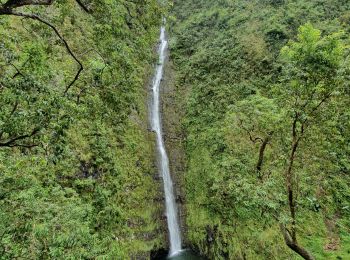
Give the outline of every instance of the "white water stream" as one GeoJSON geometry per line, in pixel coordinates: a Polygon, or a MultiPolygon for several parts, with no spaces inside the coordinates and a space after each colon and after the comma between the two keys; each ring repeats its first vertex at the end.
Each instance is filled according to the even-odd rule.
{"type": "Polygon", "coordinates": [[[160,110],[160,87],[163,76],[164,64],[166,57],[166,52],[168,43],[165,32],[165,28],[164,26],[161,27],[160,44],[158,52],[159,56],[159,63],[157,65],[152,87],[153,95],[151,113],[152,130],[156,132],[158,155],[159,153],[159,170],[164,183],[164,188],[166,208],[166,214],[168,226],[170,246],[170,256],[180,253],[181,249],[181,236],[178,222],[177,207],[174,196],[173,185],[169,168],[169,161],[165,147],[162,132],[162,128],[160,110]]]}

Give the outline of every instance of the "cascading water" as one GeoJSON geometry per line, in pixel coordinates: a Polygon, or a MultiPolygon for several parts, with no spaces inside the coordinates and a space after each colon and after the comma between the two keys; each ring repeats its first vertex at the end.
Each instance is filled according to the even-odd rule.
{"type": "Polygon", "coordinates": [[[159,170],[164,182],[164,187],[166,207],[166,213],[168,226],[170,245],[170,256],[178,254],[181,250],[181,238],[179,224],[178,225],[177,207],[174,196],[173,185],[169,168],[169,161],[164,144],[162,133],[162,128],[160,112],[160,86],[163,75],[165,58],[166,57],[167,42],[164,25],[161,27],[160,44],[158,52],[159,56],[159,64],[157,65],[152,87],[153,95],[151,114],[152,128],[156,133],[158,153],[159,153],[159,170]]]}

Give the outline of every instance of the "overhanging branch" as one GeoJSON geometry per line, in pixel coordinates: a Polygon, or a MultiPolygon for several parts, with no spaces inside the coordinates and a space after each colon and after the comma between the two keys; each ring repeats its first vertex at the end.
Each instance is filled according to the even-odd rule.
{"type": "MultiPolygon", "coordinates": [[[[55,33],[59,38],[64,45],[67,51],[72,58],[77,62],[79,67],[77,72],[73,80],[69,83],[65,89],[64,93],[65,95],[78,79],[80,75],[84,68],[81,61],[77,57],[71,49],[67,42],[59,32],[56,27],[47,21],[43,19],[37,15],[33,14],[28,14],[20,12],[13,11],[13,9],[24,6],[37,5],[51,5],[55,0],[8,0],[6,3],[0,6],[0,15],[10,15],[17,16],[38,21],[50,27],[55,33]]],[[[80,0],[75,0],[81,8],[88,13],[91,13],[90,9],[85,6],[80,0]]]]}
{"type": "Polygon", "coordinates": [[[4,9],[10,9],[17,8],[22,6],[37,5],[50,5],[52,4],[54,0],[8,0],[3,6],[4,9]]]}
{"type": "Polygon", "coordinates": [[[4,142],[0,142],[0,147],[13,147],[17,146],[28,147],[33,147],[37,145],[31,144],[18,144],[17,141],[23,140],[34,136],[35,135],[39,132],[39,129],[37,128],[35,128],[31,133],[23,135],[12,137],[4,142]]]}
{"type": "Polygon", "coordinates": [[[66,88],[64,92],[66,94],[74,83],[76,82],[84,68],[83,67],[82,63],[77,57],[71,49],[68,43],[67,42],[59,32],[56,27],[47,21],[38,16],[34,14],[29,14],[18,12],[16,12],[10,9],[0,9],[0,15],[11,15],[16,16],[23,17],[27,19],[30,19],[38,21],[46,25],[52,29],[64,45],[67,51],[72,58],[77,62],[79,67],[77,72],[74,78],[66,88]]]}

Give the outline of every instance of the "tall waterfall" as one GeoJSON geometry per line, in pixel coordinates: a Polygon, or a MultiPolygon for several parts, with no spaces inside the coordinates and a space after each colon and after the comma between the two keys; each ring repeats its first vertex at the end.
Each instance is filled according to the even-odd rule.
{"type": "Polygon", "coordinates": [[[168,226],[170,245],[170,255],[175,255],[181,251],[181,238],[179,224],[178,225],[177,207],[174,196],[173,185],[169,168],[169,161],[165,147],[162,132],[162,128],[160,110],[160,86],[163,75],[165,58],[166,57],[167,42],[164,25],[161,27],[160,44],[158,52],[159,56],[159,63],[157,65],[152,87],[153,95],[151,113],[152,129],[156,132],[157,142],[157,146],[159,157],[159,170],[164,182],[164,187],[166,207],[166,213],[168,226]]]}

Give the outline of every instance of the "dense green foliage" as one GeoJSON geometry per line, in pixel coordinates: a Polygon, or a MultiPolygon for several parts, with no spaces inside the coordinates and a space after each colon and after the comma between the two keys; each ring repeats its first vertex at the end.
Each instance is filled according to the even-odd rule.
{"type": "MultiPolygon", "coordinates": [[[[184,107],[183,129],[185,134],[186,170],[184,178],[186,218],[186,239],[190,245],[211,259],[296,259],[301,256],[307,259],[350,259],[350,65],[349,54],[350,2],[346,0],[252,0],[176,0],[170,26],[170,46],[176,74],[177,107],[184,107]]],[[[164,246],[161,222],[156,217],[160,212],[158,182],[154,180],[154,138],[147,128],[147,84],[155,58],[154,49],[164,8],[157,0],[101,0],[0,0],[0,259],[141,259],[149,257],[149,252],[164,246]]]]}
{"type": "MultiPolygon", "coordinates": [[[[152,72],[152,65],[155,61],[154,49],[159,31],[162,9],[157,0],[141,1],[116,0],[112,1],[84,1],[86,10],[77,5],[81,1],[59,0],[43,6],[31,5],[14,8],[13,12],[38,16],[53,27],[39,20],[24,16],[8,15],[5,7],[0,12],[0,233],[0,259],[122,259],[146,257],[151,250],[161,246],[163,235],[158,233],[159,225],[155,217],[160,208],[154,201],[158,197],[159,187],[152,179],[155,175],[153,137],[147,130],[147,93],[146,84],[152,72]],[[79,61],[84,68],[75,82],[71,84],[80,66],[79,61]]],[[[2,0],[0,6],[5,6],[8,1],[2,0]]]]}
{"type": "Polygon", "coordinates": [[[208,1],[177,0],[173,12],[175,18],[171,30],[171,52],[177,74],[177,89],[179,97],[186,109],[183,126],[186,137],[186,148],[187,164],[185,176],[187,219],[187,235],[190,244],[212,259],[297,259],[303,248],[317,259],[350,259],[350,143],[349,62],[350,2],[342,0],[252,1],[235,0],[208,1]],[[287,245],[298,247],[294,253],[287,245]]]}

